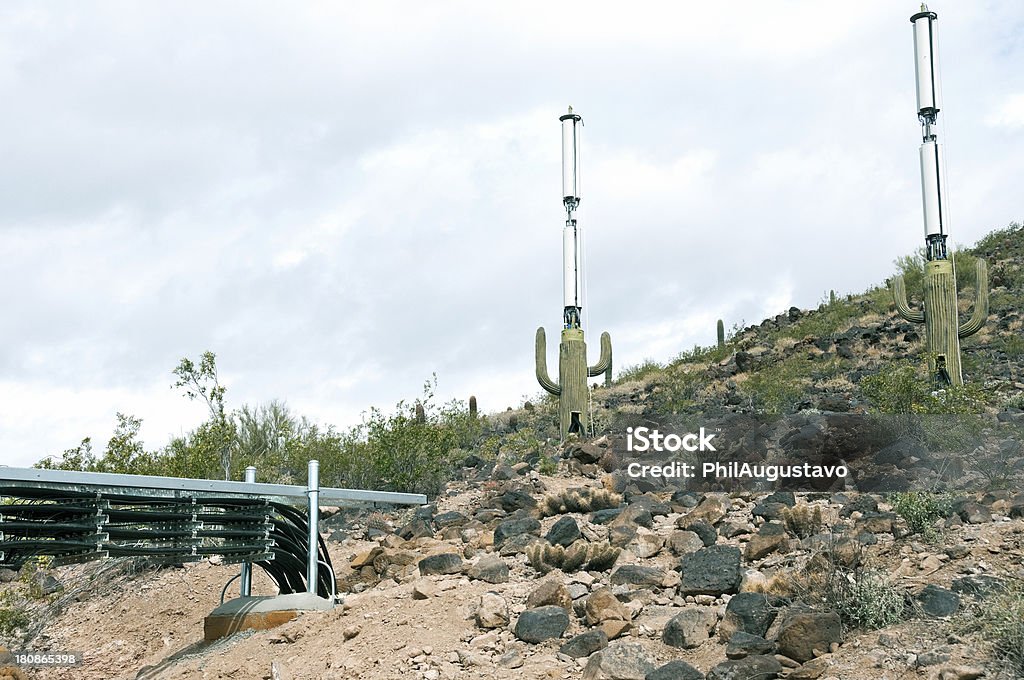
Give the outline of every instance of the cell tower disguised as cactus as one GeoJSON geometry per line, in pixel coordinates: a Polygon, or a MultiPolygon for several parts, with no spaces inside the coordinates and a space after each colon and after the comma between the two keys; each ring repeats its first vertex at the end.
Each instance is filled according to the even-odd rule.
{"type": "Polygon", "coordinates": [[[918,114],[922,124],[923,140],[920,150],[923,205],[926,239],[924,309],[919,311],[912,309],[908,303],[903,277],[897,276],[893,283],[894,300],[900,315],[909,322],[925,324],[927,350],[930,370],[936,382],[941,385],[963,385],[959,339],[976,333],[983,327],[988,315],[988,284],[986,263],[979,258],[976,267],[976,297],[972,316],[965,324],[959,324],[954,263],[947,251],[947,219],[945,178],[941,145],[937,141],[937,117],[941,107],[935,32],[937,15],[922,4],[921,12],[912,15],[916,61],[917,96],[918,114]]]}
{"type": "Polygon", "coordinates": [[[563,325],[559,350],[559,379],[557,383],[550,379],[547,368],[545,331],[542,327],[538,328],[535,341],[536,375],[539,383],[548,392],[559,397],[559,417],[561,438],[573,433],[584,434],[588,420],[589,389],[586,378],[605,374],[605,385],[610,384],[612,369],[612,352],[610,335],[606,332],[601,334],[601,355],[596,365],[588,367],[584,333],[581,327],[582,295],[582,235],[575,216],[580,201],[579,178],[579,147],[582,118],[570,108],[568,114],[561,116],[563,163],[563,201],[567,214],[563,235],[563,272],[564,302],[563,325]]]}

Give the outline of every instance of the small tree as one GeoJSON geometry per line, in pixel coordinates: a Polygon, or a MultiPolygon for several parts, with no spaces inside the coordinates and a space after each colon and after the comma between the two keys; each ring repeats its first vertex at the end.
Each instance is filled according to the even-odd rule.
{"type": "Polygon", "coordinates": [[[116,415],[118,422],[113,435],[108,442],[105,453],[95,466],[96,471],[126,474],[146,474],[152,471],[153,465],[153,458],[145,450],[143,443],[137,438],[143,421],[139,418],[118,412],[116,415]]]}
{"type": "Polygon", "coordinates": [[[173,388],[183,388],[187,397],[191,400],[201,397],[207,405],[210,412],[209,428],[208,432],[218,453],[225,480],[230,480],[235,440],[235,426],[225,413],[224,400],[226,388],[219,383],[214,352],[205,351],[198,366],[188,358],[183,358],[173,372],[178,379],[174,384],[173,388]]]}

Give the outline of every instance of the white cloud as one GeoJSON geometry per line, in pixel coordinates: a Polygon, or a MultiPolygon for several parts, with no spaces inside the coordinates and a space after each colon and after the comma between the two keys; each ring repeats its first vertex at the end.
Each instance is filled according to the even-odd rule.
{"type": "Polygon", "coordinates": [[[1012,129],[1024,127],[1024,93],[1019,93],[1006,96],[1000,105],[985,118],[986,124],[995,127],[1003,127],[1012,129]]]}

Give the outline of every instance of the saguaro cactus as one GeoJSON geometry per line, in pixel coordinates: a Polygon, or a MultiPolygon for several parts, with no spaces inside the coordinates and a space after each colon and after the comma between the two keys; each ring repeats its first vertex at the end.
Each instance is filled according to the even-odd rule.
{"type": "Polygon", "coordinates": [[[986,263],[979,258],[976,267],[976,296],[972,317],[965,324],[959,325],[954,262],[947,249],[947,219],[945,178],[942,146],[939,142],[937,128],[939,113],[942,109],[940,84],[937,72],[936,14],[922,4],[921,11],[909,17],[913,26],[918,117],[922,127],[922,141],[919,151],[926,249],[924,307],[921,311],[912,309],[907,300],[904,279],[898,275],[893,282],[893,296],[900,315],[909,322],[925,324],[929,368],[935,382],[940,385],[959,385],[963,384],[959,338],[975,334],[984,324],[988,314],[988,284],[986,263]]]}
{"type": "Polygon", "coordinates": [[[601,352],[598,362],[593,366],[588,367],[586,361],[586,346],[582,329],[577,328],[563,329],[559,349],[559,379],[557,383],[549,378],[546,354],[546,335],[543,327],[539,327],[536,333],[535,352],[536,374],[539,384],[549,393],[559,397],[559,414],[560,432],[563,439],[570,433],[584,433],[589,414],[589,389],[586,378],[605,374],[605,385],[610,385],[612,369],[612,349],[610,335],[605,331],[601,336],[601,352]]]}
{"type": "Polygon", "coordinates": [[[722,319],[717,320],[717,344],[718,348],[725,348],[725,336],[724,323],[722,319]]]}
{"type": "Polygon", "coordinates": [[[988,315],[989,296],[987,266],[985,260],[978,258],[976,265],[975,297],[973,313],[969,320],[960,325],[958,315],[956,285],[952,259],[927,261],[925,265],[924,305],[922,310],[912,309],[908,301],[903,276],[896,276],[893,283],[893,295],[898,312],[906,321],[925,324],[926,344],[930,372],[940,382],[955,385],[963,385],[959,339],[975,334],[983,327],[988,315]]]}
{"type": "Polygon", "coordinates": [[[469,398],[469,417],[475,420],[478,416],[477,398],[472,394],[469,398]]]}

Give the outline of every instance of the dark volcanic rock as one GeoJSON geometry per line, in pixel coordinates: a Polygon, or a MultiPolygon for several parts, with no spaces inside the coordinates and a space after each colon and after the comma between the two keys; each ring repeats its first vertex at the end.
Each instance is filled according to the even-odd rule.
{"type": "Polygon", "coordinates": [[[575,519],[568,515],[562,515],[552,526],[545,537],[546,540],[553,545],[561,545],[566,548],[581,537],[581,532],[575,519]]]}
{"type": "Polygon", "coordinates": [[[747,633],[742,631],[738,631],[731,636],[725,653],[728,659],[740,659],[748,656],[763,655],[771,654],[774,650],[774,643],[760,636],[747,633]]]}
{"type": "Polygon", "coordinates": [[[620,567],[611,574],[610,582],[617,585],[626,584],[645,586],[661,586],[665,579],[666,573],[662,570],[654,567],[650,567],[633,564],[628,564],[620,567]]]}
{"type": "Polygon", "coordinates": [[[777,598],[759,593],[745,592],[733,596],[726,607],[725,615],[719,627],[719,635],[723,640],[728,642],[735,633],[740,632],[763,637],[775,619],[778,612],[778,606],[783,602],[777,598]]]}
{"type": "Polygon", "coordinates": [[[494,531],[494,544],[495,548],[499,548],[511,537],[524,535],[539,536],[541,528],[540,522],[536,518],[529,517],[525,518],[508,520],[500,523],[494,531]]]}
{"type": "Polygon", "coordinates": [[[695,533],[701,540],[706,547],[714,545],[717,541],[718,536],[717,531],[712,525],[705,521],[697,521],[683,525],[679,525],[681,529],[695,533]]]}
{"type": "Polygon", "coordinates": [[[444,553],[426,557],[420,560],[418,564],[421,575],[429,575],[452,574],[459,573],[462,569],[462,560],[461,556],[455,553],[444,553]]]}
{"type": "Polygon", "coordinates": [[[526,642],[535,643],[543,642],[544,640],[561,637],[569,625],[569,616],[566,610],[560,607],[551,605],[524,611],[520,616],[516,624],[514,632],[517,638],[526,642]]]}
{"type": "Polygon", "coordinates": [[[608,647],[608,639],[605,633],[599,629],[588,631],[574,637],[562,646],[559,651],[564,654],[573,658],[581,658],[588,657],[595,652],[608,647]]]}
{"type": "Polygon", "coordinates": [[[717,595],[737,592],[741,581],[740,550],[734,546],[715,545],[681,557],[680,567],[682,578],[679,590],[683,595],[696,595],[700,594],[717,595]]]}
{"type": "Polygon", "coordinates": [[[645,676],[645,680],[704,680],[704,674],[687,663],[680,660],[674,660],[650,672],[645,676]]]}
{"type": "Polygon", "coordinates": [[[516,489],[508,491],[500,496],[498,500],[500,507],[507,512],[511,513],[517,510],[536,507],[537,502],[532,495],[524,491],[516,489]]]}
{"type": "Polygon", "coordinates": [[[713,667],[706,676],[707,680],[750,680],[755,678],[759,680],[774,680],[784,668],[775,657],[771,656],[757,655],[759,656],[750,656],[737,660],[728,660],[713,667]]]}
{"type": "Polygon", "coordinates": [[[434,522],[437,527],[441,529],[453,526],[457,527],[466,524],[470,519],[462,513],[455,511],[448,512],[443,513],[434,517],[434,522]]]}
{"type": "Polygon", "coordinates": [[[632,642],[617,642],[591,656],[583,672],[582,680],[645,680],[647,674],[656,668],[655,658],[640,643],[632,642]]]}
{"type": "Polygon", "coordinates": [[[918,594],[916,598],[925,614],[935,617],[943,617],[953,615],[960,607],[960,597],[955,593],[935,585],[929,584],[918,594]]]}

